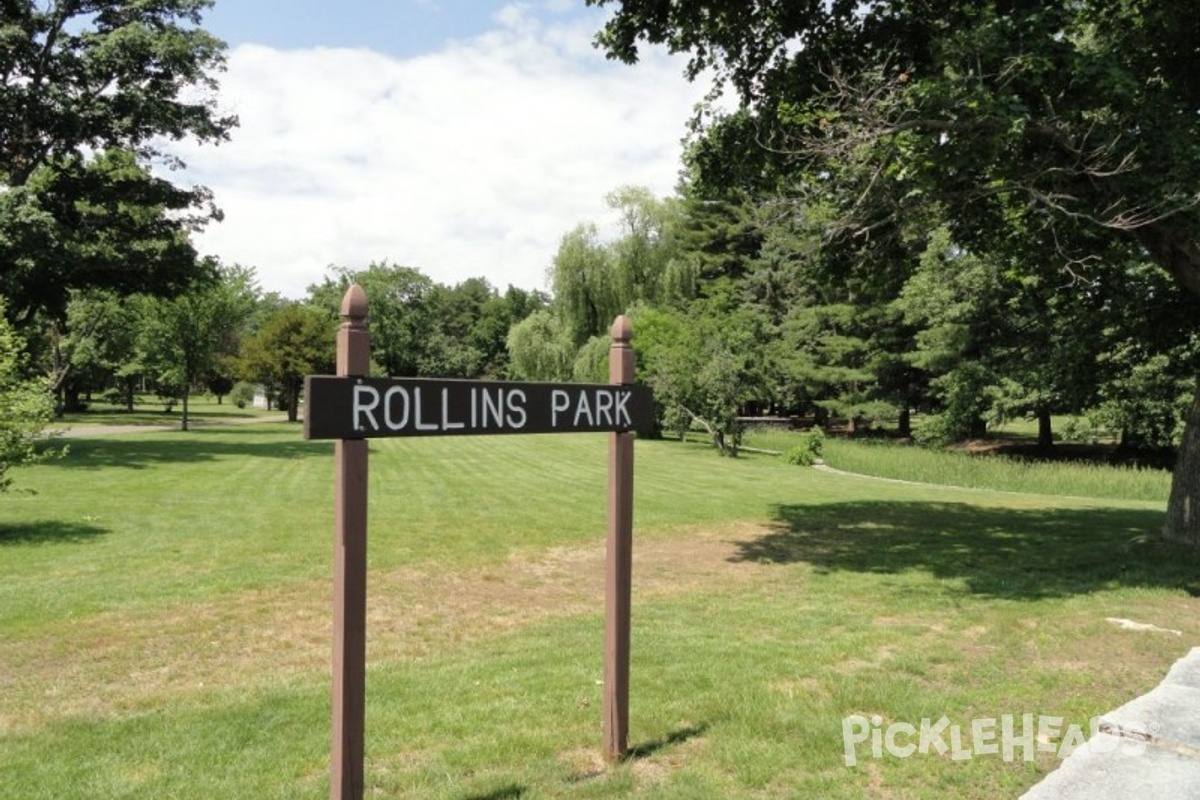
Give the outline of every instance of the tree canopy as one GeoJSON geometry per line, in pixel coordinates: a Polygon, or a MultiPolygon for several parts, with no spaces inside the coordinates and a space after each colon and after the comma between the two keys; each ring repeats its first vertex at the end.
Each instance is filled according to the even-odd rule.
{"type": "Polygon", "coordinates": [[[701,123],[699,167],[714,166],[720,155],[758,168],[722,178],[807,192],[830,191],[840,200],[842,230],[863,236],[891,222],[911,204],[929,199],[954,206],[955,237],[970,246],[1015,232],[1056,253],[1061,263],[1077,268],[1095,258],[1105,241],[1135,238],[1183,287],[1200,296],[1200,112],[1200,80],[1193,69],[1200,22],[1179,14],[1176,2],[1089,0],[1063,4],[1010,0],[966,4],[947,0],[877,0],[873,2],[768,0],[752,6],[730,0],[685,0],[681,2],[589,0],[589,5],[619,5],[597,40],[611,57],[636,62],[640,42],[664,43],[673,51],[690,53],[689,75],[710,69],[739,95],[742,111],[701,123]]]}
{"type": "Polygon", "coordinates": [[[144,158],[163,156],[159,140],[194,137],[201,141],[223,141],[237,118],[218,112],[214,74],[224,66],[224,43],[199,27],[202,12],[212,6],[212,0],[6,0],[0,9],[0,73],[3,77],[3,91],[0,95],[0,184],[20,187],[42,166],[81,155],[85,150],[126,149],[144,158]]]}
{"type": "MultiPolygon", "coordinates": [[[[614,7],[596,42],[613,58],[634,63],[644,42],[689,54],[688,76],[709,72],[738,99],[736,111],[704,110],[693,124],[686,189],[695,198],[728,202],[743,198],[794,206],[802,216],[816,214],[827,265],[842,258],[897,277],[901,286],[916,272],[931,229],[945,229],[953,247],[973,255],[945,262],[988,282],[988,300],[1003,299],[997,318],[1024,317],[1031,326],[1017,328],[1027,344],[1056,342],[1073,331],[1037,325],[1051,314],[1060,325],[1090,308],[1127,333],[1130,314],[1120,308],[1161,302],[1161,295],[1134,298],[1109,292],[1109,286],[1151,287],[1147,282],[1113,277],[1150,260],[1193,298],[1200,297],[1200,82],[1194,59],[1200,48],[1200,19],[1167,0],[1081,0],[1069,3],[1011,0],[963,3],[952,0],[765,0],[751,4],[725,0],[588,0],[589,5],[614,7]]],[[[1023,375],[1021,391],[1008,391],[1010,401],[1034,407],[1063,402],[1077,387],[1014,348],[986,342],[948,316],[950,306],[910,305],[907,319],[975,338],[936,344],[926,336],[926,355],[977,346],[968,369],[942,373],[930,386],[951,398],[978,403],[989,367],[1006,358],[1005,373],[1023,375]]],[[[1196,389],[1172,489],[1167,536],[1200,542],[1200,388],[1196,389]]],[[[987,308],[962,308],[977,322],[987,308]]],[[[1118,347],[1105,357],[1127,360],[1118,347]]]]}
{"type": "Polygon", "coordinates": [[[8,316],[27,323],[39,311],[62,317],[70,289],[104,288],[127,294],[137,291],[174,295],[205,272],[186,238],[192,230],[218,214],[205,188],[179,186],[151,172],[154,163],[176,168],[183,164],[167,153],[163,143],[190,137],[206,143],[226,140],[237,119],[218,111],[215,76],[224,66],[224,44],[198,26],[202,12],[212,0],[14,0],[0,5],[0,289],[9,299],[8,316]]]}

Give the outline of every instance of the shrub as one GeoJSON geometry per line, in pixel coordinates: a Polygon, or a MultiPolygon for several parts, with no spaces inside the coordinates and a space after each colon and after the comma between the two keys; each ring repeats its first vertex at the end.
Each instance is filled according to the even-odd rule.
{"type": "Polygon", "coordinates": [[[238,409],[243,409],[248,405],[252,403],[255,395],[255,389],[252,384],[245,382],[239,382],[230,390],[229,397],[238,409]]]}
{"type": "Polygon", "coordinates": [[[801,437],[800,442],[785,452],[783,458],[786,463],[802,466],[811,466],[820,460],[824,441],[824,432],[819,428],[814,428],[801,437]]]}

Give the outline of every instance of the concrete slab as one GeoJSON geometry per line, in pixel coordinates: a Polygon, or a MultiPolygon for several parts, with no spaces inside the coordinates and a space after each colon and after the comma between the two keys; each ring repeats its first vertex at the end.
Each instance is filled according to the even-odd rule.
{"type": "Polygon", "coordinates": [[[1200,647],[1192,649],[1187,655],[1176,662],[1171,668],[1163,682],[1165,684],[1186,686],[1195,689],[1200,689],[1200,647]]]}
{"type": "Polygon", "coordinates": [[[1194,648],[1173,666],[1162,683],[1152,691],[1100,717],[1101,732],[1068,756],[1057,769],[1022,796],[1021,800],[1177,800],[1184,798],[1200,798],[1200,648],[1194,648]]]}
{"type": "Polygon", "coordinates": [[[1179,800],[1200,796],[1200,759],[1177,754],[1169,750],[1148,745],[1134,746],[1129,740],[1101,733],[1076,750],[1055,770],[1023,796],[1021,800],[1179,800]]]}
{"type": "Polygon", "coordinates": [[[1156,743],[1162,742],[1188,747],[1200,753],[1200,690],[1179,685],[1162,684],[1150,692],[1100,717],[1101,730],[1147,740],[1156,743]]]}

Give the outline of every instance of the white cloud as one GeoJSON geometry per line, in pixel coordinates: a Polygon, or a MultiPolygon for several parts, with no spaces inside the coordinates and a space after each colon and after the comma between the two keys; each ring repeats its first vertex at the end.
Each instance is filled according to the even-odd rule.
{"type": "Polygon", "coordinates": [[[297,298],[333,264],[360,268],[374,259],[415,266],[438,281],[453,282],[481,274],[496,284],[539,288],[562,235],[581,221],[606,219],[603,195],[622,184],[646,185],[658,194],[670,194],[677,179],[684,124],[706,88],[685,83],[680,61],[650,54],[636,68],[608,63],[590,44],[596,21],[542,22],[523,6],[511,6],[496,16],[497,29],[422,57],[400,60],[368,50],[336,49],[278,50],[249,44],[231,51],[220,104],[241,116],[231,144],[183,151],[191,178],[212,188],[227,217],[197,238],[201,251],[257,268],[263,286],[297,298]]]}

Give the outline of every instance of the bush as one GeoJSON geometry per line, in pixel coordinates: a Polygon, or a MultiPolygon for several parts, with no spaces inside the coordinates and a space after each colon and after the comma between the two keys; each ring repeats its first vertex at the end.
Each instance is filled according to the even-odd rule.
{"type": "Polygon", "coordinates": [[[244,382],[239,382],[230,390],[229,397],[238,409],[244,409],[247,405],[252,404],[255,394],[255,389],[252,384],[244,382]]]}
{"type": "Polygon", "coordinates": [[[1084,417],[1073,417],[1069,417],[1062,425],[1060,433],[1061,440],[1065,442],[1079,442],[1095,444],[1099,434],[1092,421],[1084,417]]]}
{"type": "Polygon", "coordinates": [[[786,463],[801,466],[811,466],[819,461],[821,456],[824,442],[824,432],[819,428],[814,428],[802,436],[800,442],[785,452],[783,458],[786,463]]]}

